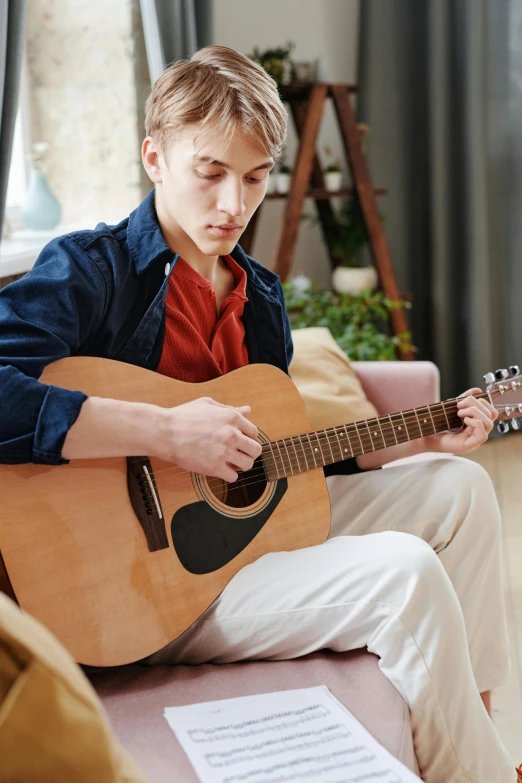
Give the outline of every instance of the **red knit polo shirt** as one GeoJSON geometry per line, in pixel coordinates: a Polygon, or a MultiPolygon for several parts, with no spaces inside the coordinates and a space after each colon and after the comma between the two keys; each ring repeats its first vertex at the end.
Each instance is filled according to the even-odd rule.
{"type": "Polygon", "coordinates": [[[236,283],[234,290],[228,295],[217,312],[215,295],[211,282],[202,277],[180,257],[170,275],[166,300],[166,314],[165,337],[157,372],[185,382],[205,382],[249,363],[245,341],[245,332],[242,320],[245,302],[249,300],[246,295],[246,272],[230,255],[222,257],[234,276],[236,283]]]}

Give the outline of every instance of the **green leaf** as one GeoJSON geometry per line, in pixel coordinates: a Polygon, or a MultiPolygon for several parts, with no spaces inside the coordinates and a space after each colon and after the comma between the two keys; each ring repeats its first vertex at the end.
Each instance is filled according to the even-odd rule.
{"type": "Polygon", "coordinates": [[[331,291],[314,288],[302,292],[293,288],[291,281],[282,284],[291,328],[295,329],[317,326],[327,327],[341,348],[352,360],[367,361],[396,360],[401,350],[418,351],[411,343],[411,333],[405,332],[397,336],[391,334],[390,315],[392,310],[407,305],[403,300],[393,301],[381,292],[364,291],[356,294],[338,294],[331,291]]]}

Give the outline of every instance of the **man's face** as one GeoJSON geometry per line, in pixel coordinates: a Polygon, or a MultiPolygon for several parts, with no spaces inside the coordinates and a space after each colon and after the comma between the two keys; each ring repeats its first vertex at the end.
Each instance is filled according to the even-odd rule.
{"type": "Polygon", "coordinates": [[[156,176],[152,177],[151,172],[147,169],[156,184],[156,202],[158,214],[170,236],[182,246],[190,248],[192,242],[203,255],[216,256],[230,253],[244,231],[252,215],[265,196],[269,172],[274,164],[273,158],[268,156],[240,132],[234,135],[231,144],[227,147],[222,139],[212,137],[197,149],[194,141],[199,130],[199,126],[188,126],[167,146],[166,155],[159,153],[156,176]],[[228,230],[218,227],[229,226],[228,230]]]}

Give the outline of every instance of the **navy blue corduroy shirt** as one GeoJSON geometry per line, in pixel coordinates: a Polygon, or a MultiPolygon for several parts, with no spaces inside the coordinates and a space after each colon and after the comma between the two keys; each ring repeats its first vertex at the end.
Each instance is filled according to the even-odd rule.
{"type": "MultiPolygon", "coordinates": [[[[77,418],[86,396],[81,390],[71,391],[40,383],[38,378],[49,363],[73,354],[117,359],[152,370],[157,368],[162,350],[165,322],[165,301],[170,273],[179,256],[167,246],[158,223],[154,203],[153,190],[136,209],[117,226],[99,224],[95,229],[68,234],[52,241],[42,251],[30,273],[0,291],[0,463],[41,463],[54,465],[64,463],[61,453],[66,434],[77,418]]],[[[243,318],[249,363],[270,363],[287,373],[292,356],[292,341],[281,284],[278,277],[246,254],[238,244],[230,254],[247,272],[247,297],[243,318]]],[[[358,472],[355,460],[346,460],[343,472],[358,472]]]]}

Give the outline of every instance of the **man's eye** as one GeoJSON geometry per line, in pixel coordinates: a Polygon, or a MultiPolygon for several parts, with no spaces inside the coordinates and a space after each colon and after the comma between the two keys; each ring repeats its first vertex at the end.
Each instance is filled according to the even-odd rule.
{"type": "MultiPolygon", "coordinates": [[[[213,180],[221,176],[221,174],[209,175],[205,175],[197,171],[198,177],[210,180],[213,180]]],[[[257,184],[263,182],[265,178],[246,177],[248,181],[253,184],[257,184]]]]}

